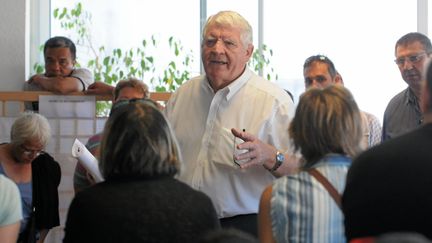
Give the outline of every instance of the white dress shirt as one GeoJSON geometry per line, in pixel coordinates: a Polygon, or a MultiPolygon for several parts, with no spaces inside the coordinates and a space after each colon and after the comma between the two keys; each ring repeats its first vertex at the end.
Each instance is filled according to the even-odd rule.
{"type": "Polygon", "coordinates": [[[205,193],[211,198],[220,218],[244,214],[257,213],[261,194],[265,187],[274,180],[274,176],[262,166],[257,166],[242,170],[233,161],[234,137],[231,132],[231,128],[244,129],[248,132],[253,134],[263,141],[270,144],[283,151],[292,150],[288,132],[288,126],[294,114],[294,105],[290,97],[285,91],[274,84],[254,74],[250,69],[246,68],[243,74],[236,80],[226,87],[214,93],[205,75],[196,77],[183,84],[171,97],[164,111],[174,130],[182,152],[184,164],[179,177],[180,180],[205,193]]]}

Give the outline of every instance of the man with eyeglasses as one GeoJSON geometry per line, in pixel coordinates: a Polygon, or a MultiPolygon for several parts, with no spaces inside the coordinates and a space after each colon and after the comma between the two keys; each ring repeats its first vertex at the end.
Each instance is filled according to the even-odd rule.
{"type": "MultiPolygon", "coordinates": [[[[425,84],[422,84],[422,89],[420,106],[422,110],[424,119],[422,126],[379,145],[361,154],[354,159],[346,177],[346,184],[342,200],[342,206],[344,213],[345,234],[348,242],[379,242],[370,238],[393,232],[413,232],[421,234],[431,240],[432,236],[432,186],[432,133],[432,67],[429,63],[429,68],[425,67],[425,84]]],[[[405,242],[418,242],[406,240],[405,242]]],[[[413,53],[418,53],[418,49],[413,53]]]]}
{"type": "MultiPolygon", "coordinates": [[[[49,91],[60,94],[68,94],[68,93],[85,91],[90,84],[94,82],[92,73],[88,70],[83,68],[76,68],[76,45],[69,39],[62,36],[49,38],[45,43],[44,48],[45,70],[45,74],[34,74],[24,85],[24,91],[49,91]]],[[[32,104],[32,106],[26,103],[26,109],[38,110],[37,102],[32,104]]]]}
{"type": "Polygon", "coordinates": [[[383,125],[383,132],[382,137],[383,141],[396,137],[412,130],[420,126],[423,122],[423,116],[420,107],[420,93],[422,85],[424,81],[426,69],[426,65],[431,58],[432,48],[430,39],[426,36],[417,32],[412,32],[401,37],[397,42],[395,46],[395,61],[401,73],[402,77],[408,85],[407,88],[392,98],[387,107],[384,114],[383,125]]]}

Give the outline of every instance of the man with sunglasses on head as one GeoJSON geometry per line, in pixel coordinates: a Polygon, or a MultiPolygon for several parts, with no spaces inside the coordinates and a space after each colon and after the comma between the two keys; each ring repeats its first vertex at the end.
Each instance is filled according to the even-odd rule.
{"type": "MultiPolygon", "coordinates": [[[[76,45],[69,39],[62,36],[49,38],[45,43],[44,48],[45,72],[44,74],[34,74],[24,85],[24,91],[48,91],[60,94],[68,94],[74,92],[78,92],[85,91],[90,84],[94,82],[92,73],[88,70],[83,68],[76,68],[76,45]]],[[[37,102],[32,104],[33,108],[27,104],[26,105],[28,109],[38,110],[37,102]]]]}
{"type": "MultiPolygon", "coordinates": [[[[303,74],[305,82],[305,89],[316,88],[322,89],[332,85],[339,84],[344,85],[342,77],[336,69],[334,64],[327,56],[323,55],[314,55],[307,58],[303,66],[303,74]]],[[[367,112],[361,111],[361,115],[363,123],[363,128],[364,138],[362,141],[363,148],[368,148],[376,145],[381,142],[382,129],[379,120],[373,115],[367,112]]]]}
{"type": "Polygon", "coordinates": [[[395,61],[401,73],[402,77],[408,85],[407,88],[392,98],[387,107],[384,114],[383,125],[383,141],[396,137],[412,130],[420,126],[423,122],[423,116],[419,106],[420,102],[420,91],[425,77],[426,65],[431,58],[432,48],[430,39],[426,36],[420,33],[412,32],[401,37],[397,42],[395,46],[395,61]]]}

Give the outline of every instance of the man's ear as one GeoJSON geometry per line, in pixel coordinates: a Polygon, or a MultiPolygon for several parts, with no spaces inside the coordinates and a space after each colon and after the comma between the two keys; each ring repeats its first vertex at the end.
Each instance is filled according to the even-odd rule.
{"type": "Polygon", "coordinates": [[[254,48],[253,44],[248,44],[248,46],[246,50],[246,54],[248,59],[252,56],[254,49],[254,48]]]}
{"type": "Polygon", "coordinates": [[[335,79],[335,83],[339,84],[344,85],[344,83],[341,75],[337,72],[334,81],[335,79]]]}

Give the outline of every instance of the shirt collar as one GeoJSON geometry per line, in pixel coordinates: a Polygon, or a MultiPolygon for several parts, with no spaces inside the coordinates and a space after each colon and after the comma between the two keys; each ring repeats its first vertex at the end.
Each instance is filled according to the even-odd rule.
{"type": "MultiPolygon", "coordinates": [[[[224,88],[216,92],[224,92],[226,95],[226,99],[229,100],[242,88],[251,77],[253,73],[252,72],[248,67],[245,67],[245,69],[243,73],[235,80],[227,86],[224,88]]],[[[211,86],[207,77],[208,76],[206,76],[204,81],[206,89],[208,89],[214,92],[212,87],[211,86]]]]}
{"type": "Polygon", "coordinates": [[[410,103],[418,105],[416,104],[418,104],[418,100],[413,91],[408,87],[406,90],[405,95],[405,104],[409,104],[410,103]]]}
{"type": "Polygon", "coordinates": [[[239,77],[226,87],[223,89],[227,89],[227,97],[226,95],[227,100],[230,100],[246,83],[251,77],[252,76],[252,72],[250,69],[246,67],[242,75],[239,77]]]}

